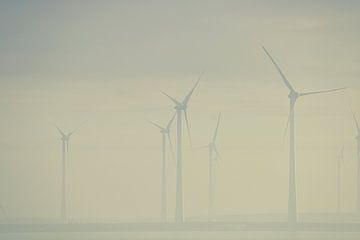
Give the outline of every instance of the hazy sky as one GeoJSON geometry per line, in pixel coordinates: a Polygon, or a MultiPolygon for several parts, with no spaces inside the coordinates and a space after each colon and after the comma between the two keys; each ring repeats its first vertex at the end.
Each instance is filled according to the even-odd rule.
{"type": "MultiPolygon", "coordinates": [[[[296,108],[298,204],[300,212],[336,211],[336,158],[341,146],[345,144],[345,155],[343,200],[345,211],[352,211],[355,206],[355,130],[348,106],[350,103],[360,119],[360,58],[359,1],[125,1],[40,1],[0,0],[0,163],[0,201],[12,217],[59,217],[60,196],[61,146],[60,137],[51,122],[56,123],[66,131],[70,131],[84,121],[89,120],[72,138],[70,148],[69,177],[69,215],[74,218],[145,218],[158,216],[160,207],[160,133],[147,123],[147,119],[165,124],[173,113],[173,105],[159,91],[163,90],[177,98],[182,98],[204,69],[205,74],[189,105],[194,145],[207,144],[215,126],[217,112],[222,111],[223,119],[219,132],[219,149],[223,157],[217,168],[217,183],[216,204],[218,214],[231,214],[273,212],[287,212],[288,144],[283,138],[288,111],[287,91],[274,67],[261,49],[262,45],[266,46],[298,91],[316,90],[348,86],[348,90],[342,93],[313,96],[299,100],[296,108]]],[[[185,216],[205,215],[207,210],[207,153],[203,151],[191,152],[185,136],[184,175],[185,216]]],[[[169,158],[169,208],[171,215],[174,209],[175,167],[169,158]]],[[[172,135],[175,141],[175,127],[172,135]]]]}

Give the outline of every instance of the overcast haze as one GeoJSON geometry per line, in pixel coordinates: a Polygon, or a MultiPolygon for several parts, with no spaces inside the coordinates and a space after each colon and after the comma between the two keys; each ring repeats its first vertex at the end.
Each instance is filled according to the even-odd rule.
{"type": "MultiPolygon", "coordinates": [[[[222,111],[222,122],[219,130],[218,145],[222,158],[217,167],[216,208],[218,214],[267,213],[286,213],[288,189],[288,138],[283,141],[288,112],[288,93],[274,67],[261,49],[262,44],[268,49],[298,91],[320,90],[348,86],[347,91],[308,97],[297,102],[296,110],[298,207],[300,212],[336,212],[336,163],[341,146],[345,145],[345,158],[343,186],[343,210],[350,212],[355,210],[356,154],[354,125],[349,108],[350,104],[360,119],[360,58],[359,1],[150,1],[25,1],[0,0],[0,201],[10,216],[21,218],[59,218],[61,179],[61,138],[51,122],[54,122],[68,132],[87,119],[86,124],[73,136],[70,143],[68,210],[70,218],[85,219],[93,218],[108,219],[152,218],[160,215],[161,139],[158,130],[145,121],[151,120],[165,125],[174,112],[173,105],[159,90],[181,99],[192,86],[202,71],[206,71],[189,104],[190,123],[195,147],[207,144],[212,136],[218,111],[222,111]]],[[[207,151],[190,151],[188,138],[184,131],[184,200],[186,217],[205,215],[207,211],[207,151]]],[[[173,219],[175,200],[175,165],[169,158],[169,217],[173,219]]],[[[177,132],[172,128],[173,142],[177,132]]]]}

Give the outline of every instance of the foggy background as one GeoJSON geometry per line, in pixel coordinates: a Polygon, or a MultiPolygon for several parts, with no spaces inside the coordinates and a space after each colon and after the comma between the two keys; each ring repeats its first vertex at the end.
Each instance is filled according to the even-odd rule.
{"type": "MultiPolygon", "coordinates": [[[[286,213],[288,188],[288,138],[283,139],[288,113],[288,92],[275,69],[260,47],[267,47],[297,91],[312,91],[346,86],[350,88],[344,92],[307,97],[297,102],[296,137],[298,204],[299,212],[336,212],[336,175],[337,157],[342,146],[345,145],[345,164],[343,170],[343,210],[349,212],[355,209],[356,156],[354,123],[349,108],[350,103],[360,119],[360,94],[359,71],[360,56],[359,3],[354,1],[185,1],[20,1],[0,0],[0,202],[12,218],[58,218],[60,213],[61,181],[61,139],[52,122],[69,132],[84,121],[88,121],[70,140],[70,159],[68,163],[68,211],[70,219],[139,219],[160,217],[161,137],[157,129],[145,121],[150,120],[165,125],[174,112],[173,105],[159,90],[164,91],[177,98],[183,98],[204,69],[205,74],[188,106],[194,146],[208,144],[215,128],[217,112],[222,111],[222,122],[219,130],[218,147],[222,157],[216,169],[216,214],[286,213]]],[[[208,195],[208,156],[205,150],[191,151],[187,136],[184,130],[184,211],[186,217],[206,215],[208,195]]],[[[173,217],[175,201],[175,164],[170,157],[168,163],[169,217],[173,217]]],[[[172,128],[173,144],[177,129],[172,128]]]]}

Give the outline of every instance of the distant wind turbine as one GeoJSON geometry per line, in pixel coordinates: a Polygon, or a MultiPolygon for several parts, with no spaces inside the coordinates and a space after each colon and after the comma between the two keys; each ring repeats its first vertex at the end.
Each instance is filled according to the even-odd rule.
{"type": "Polygon", "coordinates": [[[173,153],[173,149],[170,134],[170,128],[175,117],[175,114],[168,123],[166,127],[163,127],[151,121],[148,122],[153,125],[159,129],[162,136],[162,185],[162,193],[161,200],[162,198],[161,207],[161,217],[165,222],[167,218],[167,188],[166,167],[166,139],[168,139],[169,145],[172,153],[173,153]]]}
{"type": "Polygon", "coordinates": [[[62,189],[61,210],[61,218],[65,223],[67,220],[67,211],[66,204],[67,199],[66,190],[66,176],[67,178],[66,171],[67,165],[66,165],[69,158],[69,142],[71,137],[84,123],[79,126],[79,127],[67,134],[64,133],[59,127],[55,125],[61,136],[62,146],[62,189]]]}
{"type": "Polygon", "coordinates": [[[355,138],[357,143],[357,185],[356,183],[357,191],[357,214],[360,215],[360,129],[359,124],[355,115],[352,110],[351,110],[355,124],[357,133],[355,138]]]}
{"type": "Polygon", "coordinates": [[[177,120],[177,132],[176,153],[177,151],[176,158],[177,167],[176,174],[176,204],[175,221],[179,223],[184,222],[183,203],[183,197],[182,174],[182,113],[184,113],[188,135],[189,137],[191,147],[192,145],[191,136],[189,122],[187,112],[188,103],[203,74],[201,74],[194,86],[190,91],[185,97],[182,102],[179,101],[167,94],[163,92],[162,93],[168,97],[175,105],[177,120]]]}
{"type": "Polygon", "coordinates": [[[216,162],[218,158],[221,158],[219,153],[217,149],[216,142],[219,125],[221,117],[221,113],[218,114],[216,129],[215,127],[215,129],[213,137],[210,143],[200,148],[204,148],[208,149],[209,173],[208,172],[209,180],[209,190],[208,211],[208,216],[210,217],[214,215],[215,211],[214,207],[215,199],[215,175],[214,162],[216,162]]]}
{"type": "Polygon", "coordinates": [[[337,212],[340,213],[341,211],[341,189],[342,177],[341,172],[342,166],[344,163],[344,147],[342,147],[338,156],[337,163],[337,212]]]}
{"type": "Polygon", "coordinates": [[[1,214],[2,214],[4,218],[8,218],[7,212],[6,211],[4,207],[2,206],[4,205],[0,205],[1,214]]]}
{"type": "Polygon", "coordinates": [[[289,90],[290,92],[288,96],[290,101],[290,108],[288,120],[287,125],[290,125],[290,140],[289,163],[289,185],[288,208],[288,221],[291,225],[297,223],[297,213],[296,192],[296,177],[295,154],[295,104],[298,98],[305,96],[323,93],[333,92],[345,89],[346,88],[340,88],[322,91],[311,92],[307,92],[303,93],[297,92],[287,79],[281,70],[268,51],[263,47],[263,49],[281,76],[283,82],[289,90]]]}

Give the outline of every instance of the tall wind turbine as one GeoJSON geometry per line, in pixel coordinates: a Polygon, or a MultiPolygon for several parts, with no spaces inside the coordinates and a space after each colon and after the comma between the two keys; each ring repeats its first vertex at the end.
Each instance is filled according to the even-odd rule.
{"type": "Polygon", "coordinates": [[[324,93],[332,92],[341,90],[346,88],[340,88],[322,91],[311,92],[307,92],[301,93],[302,92],[297,92],[287,79],[268,51],[263,47],[263,49],[281,76],[284,84],[289,89],[289,93],[288,97],[290,101],[290,108],[288,120],[288,125],[290,125],[290,140],[289,163],[289,178],[288,213],[288,221],[291,225],[297,223],[297,213],[296,192],[296,177],[295,154],[295,104],[298,98],[305,96],[317,94],[324,93]]]}
{"type": "Polygon", "coordinates": [[[67,220],[67,213],[66,202],[67,198],[66,193],[66,176],[67,178],[66,171],[67,165],[66,165],[69,158],[69,142],[72,135],[78,130],[80,126],[66,135],[59,127],[55,125],[61,136],[62,148],[62,190],[61,209],[61,218],[65,223],[67,220]]]}
{"type": "Polygon", "coordinates": [[[344,147],[342,147],[338,156],[337,163],[337,212],[340,213],[341,211],[341,189],[342,177],[341,172],[342,166],[344,163],[344,147]]]}
{"type": "Polygon", "coordinates": [[[168,97],[175,105],[176,114],[177,120],[177,126],[176,159],[177,168],[176,173],[176,204],[175,221],[179,223],[184,222],[183,203],[183,197],[182,174],[182,113],[184,113],[187,129],[188,134],[191,146],[192,146],[191,136],[189,122],[187,112],[188,103],[191,97],[201,78],[202,74],[201,74],[194,86],[181,102],[177,100],[169,95],[163,92],[162,93],[168,97]]]}
{"type": "Polygon", "coordinates": [[[169,145],[171,149],[171,152],[173,152],[173,149],[170,134],[170,128],[175,117],[175,114],[168,123],[166,127],[163,127],[151,121],[148,122],[153,125],[159,129],[162,136],[162,185],[162,193],[161,200],[162,198],[161,207],[161,217],[165,222],[167,218],[167,190],[166,192],[167,187],[166,168],[166,139],[168,139],[169,145]]]}
{"type": "Polygon", "coordinates": [[[356,127],[357,134],[355,140],[356,138],[357,146],[357,186],[356,184],[357,190],[357,214],[360,215],[360,129],[359,124],[356,117],[354,113],[352,111],[352,113],[356,127]]]}
{"type": "Polygon", "coordinates": [[[1,214],[4,218],[8,218],[7,212],[6,211],[4,207],[2,206],[4,205],[0,205],[0,208],[1,214]]]}
{"type": "Polygon", "coordinates": [[[221,116],[221,113],[218,113],[217,123],[213,137],[210,143],[200,148],[204,148],[208,149],[208,158],[209,164],[208,162],[209,172],[208,174],[209,178],[209,190],[208,211],[208,216],[210,217],[214,215],[214,211],[215,211],[214,207],[215,199],[215,173],[214,164],[220,156],[220,155],[217,149],[216,142],[219,125],[221,116]]]}

